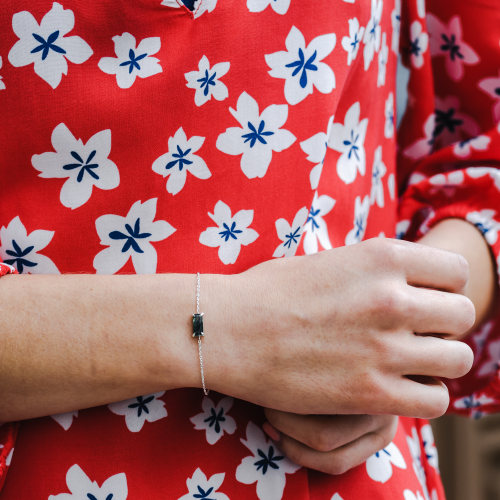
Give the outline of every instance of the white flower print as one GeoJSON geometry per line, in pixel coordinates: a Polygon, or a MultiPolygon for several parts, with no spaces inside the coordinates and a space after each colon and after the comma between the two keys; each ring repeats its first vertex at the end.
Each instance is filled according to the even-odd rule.
{"type": "Polygon", "coordinates": [[[274,258],[287,257],[291,257],[295,255],[301,239],[303,231],[303,227],[308,217],[309,212],[305,206],[297,212],[291,226],[286,220],[281,218],[276,221],[276,228],[279,239],[283,242],[276,249],[273,255],[274,258]]]}
{"type": "Polygon", "coordinates": [[[470,417],[474,419],[478,419],[482,417],[484,413],[480,408],[486,405],[496,403],[496,400],[487,396],[483,394],[478,395],[477,393],[473,393],[472,395],[463,397],[458,399],[454,402],[454,407],[457,409],[465,409],[469,410],[470,417]]]}
{"type": "Polygon", "coordinates": [[[363,53],[364,59],[364,69],[367,71],[373,58],[375,53],[379,51],[381,42],[381,29],[380,24],[382,16],[383,6],[383,0],[371,0],[371,16],[366,28],[364,35],[363,42],[365,45],[363,53]]]}
{"type": "Polygon", "coordinates": [[[6,466],[10,466],[14,450],[14,448],[12,448],[5,460],[5,462],[6,466]]]}
{"type": "Polygon", "coordinates": [[[172,235],[177,230],[164,220],[153,221],[156,215],[157,197],[142,203],[138,200],[131,208],[126,217],[110,214],[99,217],[96,221],[96,228],[101,244],[108,247],[97,254],[94,259],[93,265],[98,274],[114,274],[120,270],[131,257],[134,268],[137,274],[156,274],[157,260],[157,253],[151,242],[161,241],[172,235]]]}
{"type": "Polygon", "coordinates": [[[392,138],[394,135],[394,124],[395,120],[394,105],[394,96],[393,92],[390,92],[388,97],[385,103],[385,115],[384,136],[387,138],[392,138]]]}
{"type": "Polygon", "coordinates": [[[382,146],[378,146],[375,151],[372,172],[372,184],[370,198],[370,204],[372,205],[376,202],[379,207],[384,207],[384,191],[383,187],[382,178],[386,173],[387,169],[385,165],[382,160],[382,146]]]}
{"type": "Polygon", "coordinates": [[[416,495],[410,490],[406,489],[403,493],[404,497],[404,500],[424,500],[424,499],[420,493],[421,492],[417,491],[416,495]]]}
{"type": "Polygon", "coordinates": [[[419,139],[413,143],[403,151],[404,155],[414,160],[420,159],[430,154],[432,151],[434,144],[434,131],[436,127],[436,116],[433,112],[427,119],[424,124],[423,129],[425,136],[424,138],[419,139]]]}
{"type": "Polygon", "coordinates": [[[436,447],[434,443],[434,437],[433,433],[432,428],[429,424],[425,424],[420,430],[422,441],[424,447],[424,451],[426,455],[427,462],[439,473],[438,462],[438,453],[436,447]]]}
{"type": "Polygon", "coordinates": [[[426,51],[428,47],[429,42],[429,38],[428,34],[422,31],[422,24],[418,21],[414,21],[410,28],[410,58],[412,66],[416,68],[421,68],[424,63],[424,57],[423,55],[426,51]]]}
{"type": "Polygon", "coordinates": [[[173,8],[179,8],[182,6],[176,1],[178,0],[162,0],[161,5],[162,5],[173,8]]]}
{"type": "Polygon", "coordinates": [[[353,60],[355,60],[358,53],[361,42],[365,31],[365,27],[360,27],[358,19],[356,17],[348,20],[349,26],[349,36],[344,36],[342,40],[342,46],[347,53],[348,54],[347,63],[350,66],[353,60]]]}
{"type": "Polygon", "coordinates": [[[386,41],[386,34],[385,31],[382,35],[382,43],[381,48],[378,54],[378,66],[377,87],[385,85],[386,75],[386,70],[388,59],[389,50],[386,41]]]}
{"type": "Polygon", "coordinates": [[[488,344],[488,353],[489,359],[484,362],[480,367],[477,373],[477,376],[480,377],[490,376],[496,372],[497,372],[500,366],[500,340],[496,340],[488,344]]]}
{"type": "Polygon", "coordinates": [[[310,255],[318,252],[318,240],[324,250],[333,249],[329,238],[328,229],[323,217],[329,213],[333,208],[336,202],[337,201],[326,195],[318,196],[318,192],[315,192],[312,205],[309,211],[309,215],[304,228],[305,233],[303,246],[305,254],[310,255]]]}
{"type": "Polygon", "coordinates": [[[55,420],[65,431],[69,429],[71,426],[73,422],[73,417],[78,417],[78,411],[79,410],[66,413],[61,414],[51,415],[51,418],[55,420]]]}
{"type": "MultiPolygon", "coordinates": [[[[480,359],[490,333],[494,325],[494,321],[489,321],[483,325],[477,332],[472,335],[472,340],[475,345],[474,360],[474,365],[476,365],[480,359]]],[[[500,358],[500,352],[499,354],[499,360],[500,358]]]]}
{"type": "Polygon", "coordinates": [[[336,44],[336,37],[335,33],[321,35],[313,39],[306,48],[304,35],[293,25],[285,41],[287,51],[281,51],[271,54],[265,55],[265,59],[270,69],[269,74],[274,78],[285,79],[284,93],[287,102],[292,105],[298,104],[313,92],[313,87],[323,94],[330,94],[335,87],[335,76],[333,71],[326,63],[320,62],[332,52],[336,44]]]}
{"type": "Polygon", "coordinates": [[[362,202],[360,196],[356,197],[355,202],[354,228],[348,233],[345,239],[345,245],[349,245],[358,243],[362,241],[366,230],[367,222],[370,206],[370,198],[367,194],[362,202]]]}
{"type": "Polygon", "coordinates": [[[64,36],[73,30],[75,23],[75,17],[73,11],[64,9],[59,3],[54,2],[52,8],[43,18],[39,26],[36,20],[30,12],[25,11],[14,14],[12,21],[13,30],[19,39],[9,52],[8,58],[13,67],[23,67],[34,63],[34,71],[54,89],[60,84],[63,74],[67,76],[68,68],[67,60],[75,64],[82,64],[90,58],[93,52],[90,46],[81,38],[77,36],[68,37],[64,36]]]}
{"type": "Polygon", "coordinates": [[[427,177],[419,172],[415,172],[411,174],[408,180],[408,186],[417,184],[427,179],[427,177]]]}
{"type": "Polygon", "coordinates": [[[495,186],[500,192],[500,172],[497,168],[487,167],[470,167],[465,170],[469,176],[473,178],[479,178],[488,175],[494,180],[495,186]]]}
{"type": "MultiPolygon", "coordinates": [[[[0,75],[0,90],[4,90],[6,88],[5,84],[2,80],[2,78],[0,75]]],[[[0,69],[2,68],[3,60],[2,62],[2,58],[0,55],[0,69]]]]}
{"type": "Polygon", "coordinates": [[[195,96],[195,104],[200,107],[207,102],[213,97],[218,101],[222,101],[228,97],[228,90],[226,85],[219,80],[229,71],[230,65],[229,61],[216,64],[211,69],[208,58],[204,55],[200,60],[198,64],[198,71],[193,71],[183,74],[188,82],[186,86],[191,89],[196,89],[195,96]]]}
{"type": "Polygon", "coordinates": [[[410,220],[402,220],[397,223],[396,228],[396,239],[403,239],[407,232],[410,226],[411,222],[410,220]]]}
{"type": "Polygon", "coordinates": [[[414,426],[412,429],[412,436],[406,436],[408,447],[410,451],[412,457],[413,463],[413,468],[422,488],[424,494],[425,500],[429,500],[426,480],[425,471],[422,464],[422,456],[420,444],[420,439],[414,426]]]}
{"type": "Polygon", "coordinates": [[[193,136],[188,140],[186,135],[181,126],[173,137],[169,137],[168,142],[168,152],[164,154],[155,160],[152,166],[153,171],[165,177],[169,177],[167,183],[167,191],[174,195],[180,192],[185,185],[188,171],[193,175],[199,179],[207,179],[211,177],[211,173],[208,168],[204,160],[199,156],[194,154],[201,148],[205,140],[205,137],[193,136]]]}
{"type": "Polygon", "coordinates": [[[479,136],[467,139],[456,143],[453,149],[454,155],[460,158],[468,158],[471,154],[473,150],[479,151],[483,151],[487,150],[490,142],[491,142],[491,138],[483,135],[479,135],[479,136]]]}
{"type": "Polygon", "coordinates": [[[253,220],[254,210],[241,210],[231,217],[231,208],[221,201],[217,201],[213,214],[208,213],[209,217],[216,223],[218,227],[210,227],[201,233],[199,240],[201,244],[211,247],[219,247],[218,255],[220,259],[225,265],[234,264],[239,256],[242,245],[246,246],[254,242],[259,236],[257,232],[253,229],[249,228],[253,220]]]}
{"type": "Polygon", "coordinates": [[[394,200],[395,198],[396,184],[395,180],[395,176],[392,172],[388,177],[388,181],[387,181],[389,193],[391,200],[394,200]]]}
{"type": "Polygon", "coordinates": [[[208,479],[201,469],[197,468],[192,477],[187,479],[186,481],[189,492],[177,500],[191,500],[196,499],[219,500],[229,500],[229,497],[223,493],[217,491],[221,486],[225,477],[225,473],[214,474],[208,479]]]}
{"type": "Polygon", "coordinates": [[[334,117],[332,115],[328,122],[327,130],[326,134],[321,132],[300,143],[301,149],[308,155],[307,160],[316,164],[310,172],[310,177],[311,189],[317,189],[321,175],[328,145],[328,139],[330,135],[334,117]]]}
{"type": "Polygon", "coordinates": [[[495,122],[500,122],[500,70],[498,77],[491,77],[483,79],[478,83],[478,87],[485,92],[492,98],[496,100],[496,102],[493,108],[493,115],[495,122]]]}
{"type": "Polygon", "coordinates": [[[205,430],[207,442],[212,445],[218,442],[225,432],[232,435],[236,429],[236,423],[232,416],[226,415],[232,406],[234,401],[232,397],[226,397],[220,400],[216,407],[210,398],[205,396],[202,402],[202,408],[203,412],[194,416],[190,420],[195,426],[195,430],[205,430]]]}
{"type": "Polygon", "coordinates": [[[393,30],[392,36],[391,47],[392,51],[397,55],[399,54],[400,25],[401,21],[401,0],[396,0],[394,9],[391,13],[391,22],[393,30]]]}
{"type": "Polygon", "coordinates": [[[64,123],[60,123],[53,131],[51,139],[52,145],[56,152],[48,152],[38,155],[33,155],[32,160],[33,167],[40,172],[39,177],[46,178],[68,178],[61,189],[60,200],[65,207],[74,209],[83,205],[90,199],[94,186],[100,189],[109,190],[116,188],[120,182],[120,176],[116,164],[107,158],[111,151],[111,133],[109,129],[97,133],[84,144],[81,139],[76,139],[64,123]]]}
{"type": "Polygon", "coordinates": [[[494,245],[498,238],[498,232],[500,228],[500,223],[492,218],[496,215],[496,211],[491,209],[485,209],[478,212],[471,212],[466,215],[466,220],[475,225],[478,230],[483,234],[486,240],[490,245],[494,245]]]}
{"type": "Polygon", "coordinates": [[[168,416],[165,404],[160,398],[164,395],[165,391],[157,393],[141,396],[123,401],[109,404],[108,408],[114,413],[121,416],[125,416],[125,423],[130,432],[139,432],[143,427],[145,422],[155,422],[168,416]]]}
{"type": "Polygon", "coordinates": [[[430,35],[430,51],[432,57],[439,56],[445,56],[446,60],[446,71],[452,80],[457,81],[462,79],[464,72],[463,64],[472,65],[479,63],[479,57],[470,45],[469,45],[462,40],[462,30],[459,16],[454,16],[447,26],[443,23],[434,15],[430,13],[427,16],[427,28],[430,35]]]}
{"type": "Polygon", "coordinates": [[[216,144],[217,149],[229,155],[242,155],[241,162],[241,169],[250,180],[257,177],[261,178],[266,174],[274,152],[280,152],[288,148],[296,141],[296,137],[289,131],[281,128],[286,122],[288,117],[288,105],[270,105],[260,115],[258,103],[244,91],[238,99],[236,110],[229,108],[231,113],[241,126],[228,128],[225,132],[219,135],[216,144]]]}
{"type": "Polygon", "coordinates": [[[158,37],[145,38],[136,47],[136,40],[134,36],[126,32],[121,35],[116,36],[112,38],[115,46],[115,53],[117,57],[104,57],[100,59],[98,66],[105,74],[116,75],[117,84],[119,88],[126,89],[130,88],[134,83],[137,77],[146,78],[162,72],[162,68],[159,59],[151,56],[157,53],[161,47],[161,39],[158,37]]]}
{"type": "Polygon", "coordinates": [[[366,163],[364,144],[368,123],[368,118],[359,121],[360,115],[360,103],[356,102],[350,107],[345,116],[344,125],[337,123],[333,124],[328,143],[328,146],[338,152],[342,153],[337,162],[337,173],[342,181],[346,184],[352,183],[356,178],[358,169],[361,175],[365,174],[366,163]]]}
{"type": "Polygon", "coordinates": [[[11,220],[7,227],[2,226],[0,233],[1,244],[0,249],[0,256],[4,263],[15,267],[20,274],[60,274],[60,272],[52,260],[38,252],[47,247],[54,235],[54,231],[40,230],[35,230],[28,235],[25,227],[18,216],[11,220]]]}
{"type": "Polygon", "coordinates": [[[464,179],[464,175],[463,171],[459,170],[457,171],[453,171],[447,174],[437,174],[429,178],[429,183],[435,186],[429,190],[429,194],[433,195],[439,192],[443,193],[450,198],[454,196],[457,190],[457,186],[463,184],[464,179]]]}
{"type": "MultiPolygon", "coordinates": [[[[343,500],[341,496],[337,493],[335,493],[331,499],[332,500],[343,500]]],[[[343,0],[346,1],[348,0],[343,0]]]]}
{"type": "Polygon", "coordinates": [[[392,476],[392,465],[393,465],[401,469],[407,469],[406,463],[398,447],[392,442],[390,444],[370,457],[366,462],[366,470],[369,477],[374,481],[384,483],[388,481],[392,476]]]}
{"type": "Polygon", "coordinates": [[[128,490],[127,479],[125,473],[117,474],[109,478],[99,487],[96,481],[92,482],[89,478],[79,466],[75,463],[68,471],[66,477],[67,486],[72,494],[64,493],[56,495],[50,495],[48,500],[99,500],[103,499],[110,500],[126,500],[128,496],[128,490]]]}
{"type": "Polygon", "coordinates": [[[212,12],[215,8],[217,4],[217,0],[198,0],[195,2],[193,14],[195,19],[199,17],[206,12],[212,12]]]}
{"type": "Polygon", "coordinates": [[[292,0],[247,0],[247,7],[250,12],[261,12],[271,5],[272,9],[277,13],[283,15],[288,11],[291,1],[292,0]]]}
{"type": "Polygon", "coordinates": [[[236,480],[245,484],[252,484],[257,482],[257,495],[260,500],[281,500],[286,482],[285,474],[293,474],[301,467],[285,457],[272,441],[268,441],[263,431],[253,423],[249,421],[246,431],[246,440],[242,439],[241,442],[251,451],[252,455],[243,459],[236,471],[236,480]]]}
{"type": "Polygon", "coordinates": [[[425,0],[416,0],[417,6],[417,10],[418,14],[421,19],[425,18],[426,12],[425,4],[425,0]]]}

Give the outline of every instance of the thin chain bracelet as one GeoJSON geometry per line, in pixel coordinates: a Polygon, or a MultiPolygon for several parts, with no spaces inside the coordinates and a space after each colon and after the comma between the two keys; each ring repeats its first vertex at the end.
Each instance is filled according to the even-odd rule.
{"type": "Polygon", "coordinates": [[[197,280],[196,303],[196,312],[193,316],[193,337],[198,338],[198,348],[200,364],[201,377],[204,394],[208,396],[209,392],[206,388],[205,384],[202,351],[201,338],[204,337],[203,326],[203,313],[200,313],[199,301],[200,299],[200,273],[197,273],[197,280]]]}

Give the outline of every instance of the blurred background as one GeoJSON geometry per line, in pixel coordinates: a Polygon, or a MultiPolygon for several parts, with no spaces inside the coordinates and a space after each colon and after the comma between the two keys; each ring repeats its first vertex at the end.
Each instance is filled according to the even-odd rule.
{"type": "Polygon", "coordinates": [[[439,456],[439,467],[446,493],[447,500],[500,500],[500,415],[490,415],[478,420],[470,420],[462,417],[452,416],[445,416],[431,421],[439,456]]]}

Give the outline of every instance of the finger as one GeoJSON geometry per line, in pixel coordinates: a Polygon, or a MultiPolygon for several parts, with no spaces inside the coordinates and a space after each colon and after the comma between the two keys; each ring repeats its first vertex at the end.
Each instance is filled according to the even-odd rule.
{"type": "Polygon", "coordinates": [[[408,284],[418,286],[433,288],[455,293],[464,293],[468,282],[469,274],[468,264],[464,257],[456,253],[415,243],[397,240],[392,240],[388,253],[394,264],[404,270],[408,284]]]}
{"type": "MultiPolygon", "coordinates": [[[[448,390],[444,383],[434,378],[425,376],[416,375],[403,377],[394,381],[391,385],[385,397],[383,412],[407,417],[429,419],[436,418],[443,415],[447,410],[449,403],[449,395],[448,390]]],[[[375,400],[373,410],[367,410],[376,414],[377,408],[375,400]]]]}
{"type": "Polygon", "coordinates": [[[333,450],[359,438],[363,435],[377,430],[387,425],[393,417],[384,415],[302,415],[271,409],[265,409],[266,416],[270,424],[280,432],[298,441],[315,450],[324,452],[333,450]]]}
{"type": "Polygon", "coordinates": [[[471,348],[463,342],[451,340],[447,340],[436,337],[428,336],[424,337],[412,334],[410,334],[409,339],[400,346],[399,350],[400,356],[393,360],[395,368],[404,375],[418,375],[453,379],[461,377],[468,373],[472,366],[474,358],[471,348]]]}
{"type": "Polygon", "coordinates": [[[475,321],[475,309],[470,299],[462,295],[434,290],[412,287],[408,287],[408,302],[406,310],[406,316],[408,321],[408,325],[415,333],[433,333],[456,336],[460,336],[471,328],[475,321]]]}
{"type": "Polygon", "coordinates": [[[397,418],[393,418],[389,425],[375,432],[371,432],[363,435],[354,441],[332,451],[324,452],[318,451],[307,446],[301,442],[282,434],[278,444],[282,452],[294,462],[305,467],[320,471],[328,474],[339,475],[364,462],[372,455],[384,448],[393,440],[397,427],[397,418]]]}

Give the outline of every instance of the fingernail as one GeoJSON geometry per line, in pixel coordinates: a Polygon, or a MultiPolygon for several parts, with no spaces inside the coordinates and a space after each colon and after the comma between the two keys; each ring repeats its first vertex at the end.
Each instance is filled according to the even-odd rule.
{"type": "Polygon", "coordinates": [[[264,431],[273,441],[278,442],[279,442],[280,438],[280,432],[278,431],[267,422],[265,422],[262,427],[264,431]]]}

